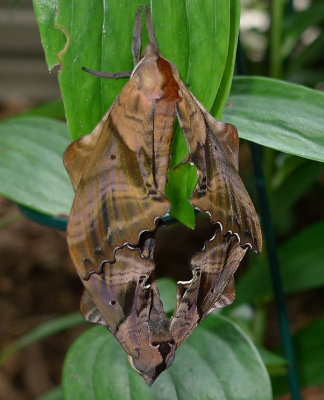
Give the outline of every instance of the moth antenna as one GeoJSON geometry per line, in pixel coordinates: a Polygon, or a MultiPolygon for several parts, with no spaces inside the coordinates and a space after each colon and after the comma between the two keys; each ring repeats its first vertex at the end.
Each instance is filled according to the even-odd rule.
{"type": "Polygon", "coordinates": [[[141,18],[142,6],[139,6],[137,11],[133,34],[132,51],[133,58],[134,62],[134,66],[137,64],[140,58],[141,42],[141,18]]]}
{"type": "Polygon", "coordinates": [[[104,78],[111,78],[115,79],[119,78],[130,77],[132,72],[132,70],[127,71],[123,71],[116,73],[105,72],[95,71],[83,66],[82,65],[82,70],[96,76],[104,78]]]}
{"type": "Polygon", "coordinates": [[[146,5],[145,8],[146,24],[149,35],[150,42],[155,44],[158,49],[158,47],[157,41],[154,34],[154,33],[152,21],[148,5],[146,5]]]}

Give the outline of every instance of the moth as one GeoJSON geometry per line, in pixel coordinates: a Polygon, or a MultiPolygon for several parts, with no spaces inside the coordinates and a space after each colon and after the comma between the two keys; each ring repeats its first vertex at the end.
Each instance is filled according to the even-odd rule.
{"type": "Polygon", "coordinates": [[[98,76],[112,78],[131,76],[118,97],[91,133],[70,144],[62,158],[76,192],[68,223],[67,238],[70,254],[85,289],[81,302],[81,312],[86,320],[106,326],[120,343],[129,356],[130,363],[149,385],[173,362],[176,350],[198,324],[209,312],[232,302],[235,296],[233,275],[248,247],[257,252],[261,251],[262,244],[260,226],[254,207],[238,173],[238,134],[235,126],[215,120],[187,88],[174,65],[160,55],[148,8],[146,6],[146,23],[150,39],[141,57],[141,7],[137,10],[132,47],[134,70],[113,74],[85,70],[98,76]],[[154,276],[155,264],[154,255],[155,233],[170,208],[170,203],[165,195],[175,117],[180,122],[189,150],[189,161],[196,167],[198,180],[190,202],[197,211],[208,213],[215,233],[190,260],[191,280],[177,282],[177,307],[171,319],[165,313],[154,276]]]}

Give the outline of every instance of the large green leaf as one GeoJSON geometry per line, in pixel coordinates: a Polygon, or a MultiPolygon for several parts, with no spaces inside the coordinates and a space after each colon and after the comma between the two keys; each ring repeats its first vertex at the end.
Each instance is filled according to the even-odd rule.
{"type": "MultiPolygon", "coordinates": [[[[323,355],[324,341],[324,318],[321,318],[297,333],[293,338],[293,342],[299,379],[302,387],[306,387],[315,385],[324,384],[324,359],[323,355]]],[[[285,377],[275,377],[273,380],[273,385],[275,393],[279,395],[280,394],[288,392],[289,388],[287,380],[285,377]]]]}
{"type": "MultiPolygon", "coordinates": [[[[324,222],[320,222],[312,225],[295,236],[279,247],[278,252],[284,289],[286,293],[290,293],[298,291],[320,287],[324,285],[323,263],[324,257],[324,248],[323,244],[324,230],[324,222]]],[[[271,280],[269,273],[266,256],[267,255],[263,254],[257,257],[254,256],[251,266],[238,283],[236,305],[245,302],[249,302],[253,300],[266,299],[272,296],[271,280]]]]}
{"type": "Polygon", "coordinates": [[[96,327],[81,335],[77,341],[71,346],[65,361],[63,373],[63,388],[65,400],[80,399],[84,400],[119,399],[157,399],[173,400],[188,399],[261,400],[272,399],[269,377],[258,353],[248,338],[234,325],[224,318],[211,314],[177,351],[174,364],[158,378],[151,388],[147,387],[143,379],[129,366],[125,353],[113,336],[102,327],[96,327]]]}
{"type": "Polygon", "coordinates": [[[239,136],[265,146],[303,157],[324,162],[324,136],[323,132],[324,120],[324,93],[301,86],[274,79],[257,77],[234,77],[232,88],[228,101],[228,107],[225,107],[223,120],[235,124],[239,132],[239,136]]]}
{"type": "Polygon", "coordinates": [[[69,214],[74,195],[72,187],[62,162],[62,155],[69,142],[69,137],[66,124],[49,118],[33,117],[15,117],[0,124],[0,193],[16,202],[46,214],[52,215],[69,214]]]}

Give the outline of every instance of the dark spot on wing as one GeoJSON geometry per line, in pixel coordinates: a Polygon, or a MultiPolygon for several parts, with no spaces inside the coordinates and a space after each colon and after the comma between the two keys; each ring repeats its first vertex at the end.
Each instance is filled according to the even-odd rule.
{"type": "Polygon", "coordinates": [[[136,288],[137,285],[135,281],[132,281],[128,284],[123,301],[122,307],[125,317],[127,317],[131,314],[133,306],[134,296],[136,288]]]}
{"type": "Polygon", "coordinates": [[[88,258],[84,258],[83,261],[83,265],[86,270],[92,268],[93,268],[94,265],[92,261],[88,258]]]}
{"type": "Polygon", "coordinates": [[[94,251],[94,254],[96,258],[102,257],[104,254],[104,253],[101,247],[96,247],[94,251]]]}

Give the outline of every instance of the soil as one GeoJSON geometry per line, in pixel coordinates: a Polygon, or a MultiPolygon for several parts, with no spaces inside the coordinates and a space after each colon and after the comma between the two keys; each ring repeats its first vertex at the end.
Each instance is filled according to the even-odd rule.
{"type": "MultiPolygon", "coordinates": [[[[0,240],[1,269],[0,282],[0,313],[1,317],[0,332],[0,349],[4,348],[25,333],[42,323],[78,310],[82,289],[80,282],[68,254],[64,233],[44,227],[22,217],[16,205],[5,199],[0,197],[0,218],[2,222],[5,216],[9,224],[1,229],[0,240]]],[[[6,361],[0,369],[0,400],[22,400],[33,399],[60,383],[62,364],[66,352],[69,346],[85,327],[78,327],[36,343],[17,353],[6,361]]]]}

